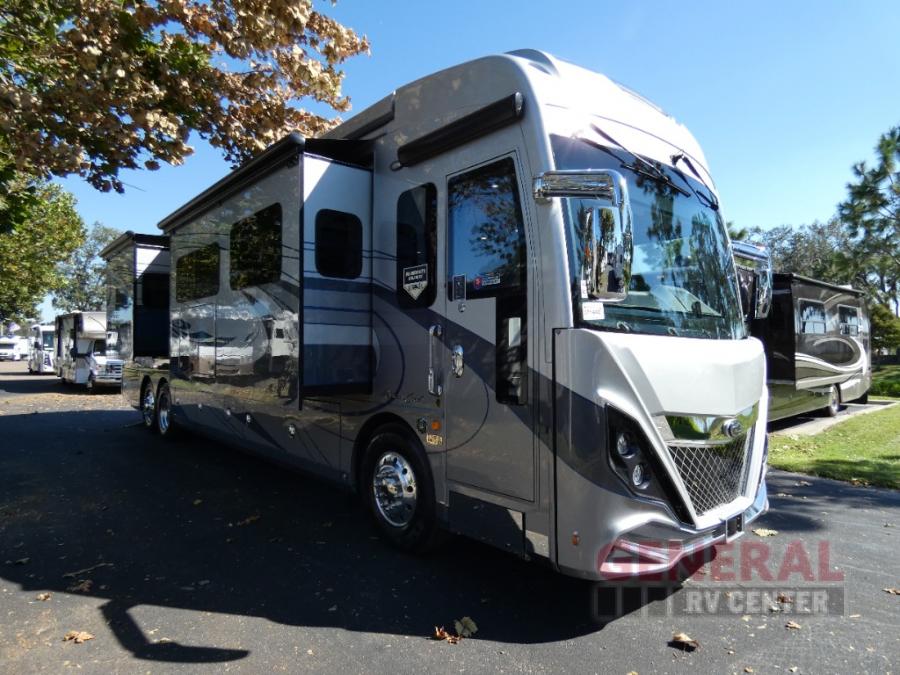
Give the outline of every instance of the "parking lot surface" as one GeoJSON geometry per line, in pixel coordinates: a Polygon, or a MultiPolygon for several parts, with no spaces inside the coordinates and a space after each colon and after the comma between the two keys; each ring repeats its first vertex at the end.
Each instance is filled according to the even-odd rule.
{"type": "Polygon", "coordinates": [[[459,537],[426,558],[399,553],[378,538],[353,497],[322,482],[191,435],[166,443],[141,428],[139,415],[113,394],[89,394],[59,385],[55,378],[26,375],[24,364],[0,363],[0,672],[25,673],[266,672],[394,672],[801,673],[891,673],[900,668],[900,596],[886,591],[900,586],[900,493],[778,472],[769,473],[771,512],[753,526],[769,536],[748,532],[681,586],[632,607],[620,618],[599,624],[591,618],[593,586],[459,537]],[[478,633],[455,644],[431,639],[434,628],[467,616],[477,623],[478,633]],[[830,602],[843,601],[829,613],[793,611],[804,590],[826,589],[830,602]],[[795,602],[750,603],[750,591],[776,587],[791,590],[795,602]],[[718,611],[687,602],[700,591],[719,594],[718,611]],[[700,643],[693,651],[681,649],[671,638],[681,631],[700,643]],[[71,631],[84,631],[94,638],[79,644],[63,638],[71,631]]]}

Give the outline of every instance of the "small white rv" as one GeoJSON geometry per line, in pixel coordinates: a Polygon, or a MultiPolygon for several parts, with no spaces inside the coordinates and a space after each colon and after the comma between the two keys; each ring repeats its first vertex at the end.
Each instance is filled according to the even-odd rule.
{"type": "Polygon", "coordinates": [[[30,373],[42,374],[49,373],[55,373],[55,357],[56,353],[55,342],[55,325],[44,325],[36,324],[31,327],[28,369],[30,373]]]}
{"type": "Polygon", "coordinates": [[[20,361],[27,356],[27,341],[15,335],[8,335],[4,337],[0,337],[0,361],[20,361]]]}
{"type": "Polygon", "coordinates": [[[97,311],[68,313],[56,317],[55,330],[57,337],[57,374],[64,384],[84,385],[89,391],[99,387],[120,387],[122,376],[122,360],[106,356],[107,346],[106,313],[97,311]]]}
{"type": "Polygon", "coordinates": [[[155,429],[164,436],[181,426],[313,472],[358,491],[381,532],[400,548],[421,550],[441,527],[550,564],[568,574],[595,579],[672,570],[684,556],[738,536],[769,506],[765,484],[767,395],[764,351],[745,326],[736,269],[714,182],[700,146],[684,126],[635,93],[605,77],[537,51],[525,50],[475,60],[420,79],[395,91],[320,139],[284,138],[161,221],[171,246],[170,370],[147,376],[133,405],[154,401],[155,429]]]}

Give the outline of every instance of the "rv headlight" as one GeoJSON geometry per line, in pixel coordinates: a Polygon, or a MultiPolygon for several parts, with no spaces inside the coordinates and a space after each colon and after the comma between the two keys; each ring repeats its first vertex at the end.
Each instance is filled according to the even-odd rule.
{"type": "Polygon", "coordinates": [[[628,431],[618,433],[616,441],[616,450],[619,456],[623,458],[627,458],[633,456],[637,451],[637,445],[633,436],[628,431]]]}
{"type": "Polygon", "coordinates": [[[611,406],[606,406],[609,444],[607,455],[610,468],[631,493],[645,499],[652,499],[669,505],[679,519],[685,522],[690,522],[690,515],[670,477],[657,455],[650,440],[636,420],[611,406]]]}
{"type": "Polygon", "coordinates": [[[632,483],[635,487],[640,488],[646,487],[646,485],[649,481],[649,474],[644,464],[642,463],[637,463],[632,470],[631,477],[632,483]]]}

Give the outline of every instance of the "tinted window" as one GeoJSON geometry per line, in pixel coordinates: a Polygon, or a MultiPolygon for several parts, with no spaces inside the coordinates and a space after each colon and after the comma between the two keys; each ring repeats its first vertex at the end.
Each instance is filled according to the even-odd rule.
{"type": "Polygon", "coordinates": [[[353,279],[360,276],[362,269],[362,223],[358,217],[349,213],[327,209],[317,212],[315,224],[315,262],[317,270],[322,276],[353,279]]]}
{"type": "Polygon", "coordinates": [[[845,306],[838,306],[839,315],[840,331],[842,334],[855,336],[859,334],[859,314],[857,308],[845,306]]]}
{"type": "Polygon", "coordinates": [[[234,224],[230,233],[230,285],[233,290],[278,281],[281,275],[282,231],[282,213],[280,204],[276,203],[234,224]]]}
{"type": "Polygon", "coordinates": [[[139,290],[139,305],[146,308],[159,308],[163,309],[168,307],[169,299],[169,278],[167,274],[151,273],[146,273],[140,277],[138,282],[139,290]]]}
{"type": "Polygon", "coordinates": [[[449,197],[450,275],[453,281],[447,286],[452,299],[457,299],[464,286],[466,297],[489,297],[524,288],[526,271],[524,229],[519,201],[513,160],[508,158],[449,180],[449,197]]]}
{"type": "Polygon", "coordinates": [[[801,327],[800,332],[806,334],[824,334],[826,331],[826,322],[825,309],[823,303],[808,301],[800,301],[800,315],[801,327]]]}
{"type": "Polygon", "coordinates": [[[220,254],[218,244],[211,244],[201,248],[197,249],[180,257],[176,263],[176,301],[181,302],[217,295],[219,286],[219,260],[220,254]]]}
{"type": "Polygon", "coordinates": [[[407,191],[400,195],[397,205],[397,295],[400,306],[409,307],[428,307],[433,303],[436,293],[435,271],[436,263],[437,192],[434,184],[427,184],[407,191]]]}

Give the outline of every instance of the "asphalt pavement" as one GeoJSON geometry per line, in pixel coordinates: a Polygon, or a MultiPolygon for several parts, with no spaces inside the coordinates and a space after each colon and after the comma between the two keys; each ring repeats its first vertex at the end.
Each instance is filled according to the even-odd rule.
{"type": "Polygon", "coordinates": [[[60,385],[54,377],[28,376],[22,364],[0,363],[0,673],[27,673],[306,672],[424,672],[769,673],[892,673],[900,666],[900,596],[882,590],[900,588],[900,493],[774,471],[768,476],[772,510],[748,532],[685,582],[636,602],[624,602],[624,615],[600,624],[591,616],[592,598],[608,598],[607,592],[471,541],[455,538],[429,557],[404,556],[380,540],[352,496],[320,481],[192,435],[166,443],[141,428],[139,416],[114,394],[90,394],[60,385]],[[431,639],[434,628],[468,616],[477,624],[478,633],[455,644],[431,639]],[[768,589],[786,590],[786,597],[757,604],[750,598],[768,589]],[[806,597],[825,591],[829,607],[804,606],[806,597]],[[672,637],[684,632],[700,646],[683,649],[672,637]],[[63,638],[72,630],[94,636],[81,644],[63,638]]]}

